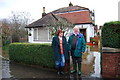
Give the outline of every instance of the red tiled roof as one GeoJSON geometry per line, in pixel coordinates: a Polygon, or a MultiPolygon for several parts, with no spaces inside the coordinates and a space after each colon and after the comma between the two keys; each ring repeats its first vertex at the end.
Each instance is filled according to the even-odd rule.
{"type": "Polygon", "coordinates": [[[77,11],[65,13],[57,14],[56,15],[60,16],[65,18],[73,24],[81,24],[88,23],[92,23],[92,21],[90,15],[89,10],[84,10],[80,11],[77,11]]]}
{"type": "Polygon", "coordinates": [[[68,6],[70,7],[65,7],[57,9],[58,10],[53,11],[50,13],[46,14],[46,16],[42,17],[44,18],[39,19],[36,21],[28,25],[26,28],[33,27],[40,27],[48,25],[54,25],[57,21],[58,23],[57,19],[60,20],[62,20],[62,22],[65,21],[71,24],[71,23],[74,24],[84,24],[89,23],[87,24],[92,23],[93,23],[90,16],[90,12],[88,8],[83,7],[79,6],[68,6]]]}

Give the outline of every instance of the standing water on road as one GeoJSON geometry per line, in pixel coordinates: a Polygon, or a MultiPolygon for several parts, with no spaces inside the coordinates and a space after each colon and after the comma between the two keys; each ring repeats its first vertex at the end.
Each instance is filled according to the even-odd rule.
{"type": "MultiPolygon", "coordinates": [[[[3,59],[2,62],[2,78],[58,78],[59,76],[57,75],[55,70],[48,69],[44,68],[36,67],[31,66],[18,63],[12,62],[11,62],[8,60],[3,59]]],[[[95,78],[93,77],[97,78],[95,77],[99,78],[101,77],[100,72],[101,72],[100,59],[101,55],[99,51],[97,50],[95,49],[97,49],[96,46],[94,47],[88,48],[85,54],[83,54],[82,67],[82,73],[81,78],[95,78]]],[[[70,77],[68,78],[73,78],[77,76],[69,75],[70,76],[66,75],[68,76],[62,76],[67,78],[70,77]]],[[[71,64],[72,66],[72,61],[71,64]]],[[[71,68],[72,70],[72,67],[71,68]]]]}
{"type": "MultiPolygon", "coordinates": [[[[80,76],[87,78],[101,78],[101,66],[100,61],[101,63],[101,55],[99,51],[97,46],[92,46],[88,48],[87,49],[85,53],[84,55],[83,53],[82,60],[82,70],[81,68],[82,72],[82,75],[80,76]]],[[[72,60],[71,62],[71,67],[72,65],[72,60]]],[[[70,68],[73,69],[73,67],[70,68]]]]}

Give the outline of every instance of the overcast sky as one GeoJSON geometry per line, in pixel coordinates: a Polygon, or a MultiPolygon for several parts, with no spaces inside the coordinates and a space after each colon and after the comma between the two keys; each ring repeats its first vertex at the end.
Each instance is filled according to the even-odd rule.
{"type": "Polygon", "coordinates": [[[95,24],[99,25],[103,25],[106,22],[113,21],[117,21],[118,19],[118,3],[120,0],[4,0],[0,0],[0,19],[7,18],[10,16],[12,11],[17,12],[15,11],[20,12],[29,12],[31,14],[31,18],[35,20],[39,19],[40,17],[41,19],[42,10],[44,6],[46,9],[46,13],[48,13],[54,10],[64,7],[68,7],[68,6],[70,2],[71,1],[73,4],[74,5],[82,6],[91,9],[89,10],[93,10],[94,8],[95,14],[95,24]]]}

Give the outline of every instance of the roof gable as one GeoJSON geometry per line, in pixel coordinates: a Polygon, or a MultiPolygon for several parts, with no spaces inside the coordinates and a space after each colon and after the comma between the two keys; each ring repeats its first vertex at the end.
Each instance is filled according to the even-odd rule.
{"type": "Polygon", "coordinates": [[[57,17],[57,18],[53,18],[55,17],[51,15],[53,14],[48,13],[50,14],[48,14],[42,18],[37,20],[37,21],[34,22],[28,25],[26,28],[29,27],[41,27],[46,26],[51,24],[49,23],[53,23],[54,24],[57,20],[58,18],[58,16],[54,16],[57,17]]]}
{"type": "Polygon", "coordinates": [[[53,25],[53,26],[57,24],[58,22],[62,22],[67,23],[70,25],[72,24],[69,22],[64,18],[57,15],[55,15],[52,13],[48,13],[47,15],[40,19],[39,19],[36,21],[28,25],[26,28],[28,28],[33,27],[31,28],[37,27],[41,27],[53,25]]]}

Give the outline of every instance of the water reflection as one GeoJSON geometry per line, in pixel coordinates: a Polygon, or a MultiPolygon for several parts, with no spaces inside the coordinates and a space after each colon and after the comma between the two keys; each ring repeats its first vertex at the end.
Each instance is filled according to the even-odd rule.
{"type": "Polygon", "coordinates": [[[94,54],[90,52],[90,48],[89,47],[84,55],[83,53],[82,59],[83,57],[82,66],[82,70],[83,74],[87,75],[91,75],[89,74],[93,73],[93,71],[94,65],[93,67],[94,63],[94,54]]]}
{"type": "Polygon", "coordinates": [[[90,51],[90,48],[88,48],[86,52],[86,55],[83,55],[83,57],[86,56],[86,59],[83,58],[83,60],[82,65],[83,65],[82,69],[84,74],[88,74],[92,77],[101,77],[100,74],[101,69],[100,64],[100,55],[101,57],[100,52],[90,51]]]}
{"type": "Polygon", "coordinates": [[[90,76],[95,77],[101,77],[100,73],[101,73],[100,58],[100,55],[101,57],[100,52],[91,52],[93,53],[95,58],[94,63],[93,67],[94,65],[94,73],[90,76]]]}

